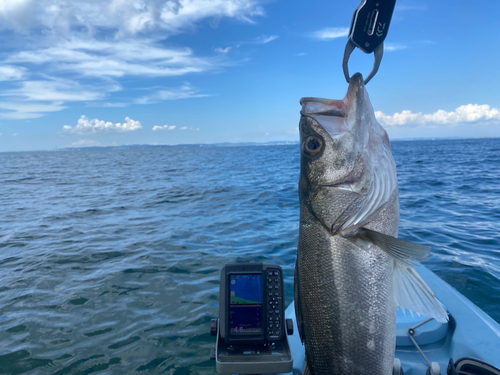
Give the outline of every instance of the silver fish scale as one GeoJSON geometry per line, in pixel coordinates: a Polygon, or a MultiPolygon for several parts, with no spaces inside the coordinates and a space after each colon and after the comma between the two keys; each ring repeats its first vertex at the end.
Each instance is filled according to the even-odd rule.
{"type": "Polygon", "coordinates": [[[386,375],[391,373],[395,345],[394,328],[395,312],[392,293],[392,259],[374,245],[364,242],[355,243],[338,235],[331,236],[311,213],[302,215],[298,251],[297,265],[300,282],[299,300],[303,321],[308,323],[303,325],[307,362],[314,375],[328,374],[381,374],[386,375]]]}
{"type": "Polygon", "coordinates": [[[306,349],[306,365],[313,375],[391,375],[395,346],[395,329],[396,307],[394,297],[393,273],[394,261],[391,256],[358,233],[359,226],[397,238],[399,221],[399,206],[396,171],[387,134],[377,122],[360,74],[352,77],[344,102],[310,98],[303,99],[299,128],[301,140],[301,167],[299,187],[300,211],[300,225],[295,280],[295,299],[298,328],[306,349]],[[329,108],[343,108],[342,116],[329,114],[329,108]],[[323,104],[321,113],[316,110],[315,101],[323,104]],[[312,144],[321,148],[308,148],[309,140],[316,140],[312,144]]]}

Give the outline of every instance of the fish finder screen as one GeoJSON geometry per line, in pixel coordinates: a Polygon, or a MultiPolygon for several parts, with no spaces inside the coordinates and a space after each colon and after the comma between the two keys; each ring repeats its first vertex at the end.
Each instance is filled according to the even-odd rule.
{"type": "Polygon", "coordinates": [[[232,274],[229,281],[230,291],[230,303],[229,330],[230,334],[258,334],[262,333],[263,304],[263,278],[262,274],[232,274]]]}

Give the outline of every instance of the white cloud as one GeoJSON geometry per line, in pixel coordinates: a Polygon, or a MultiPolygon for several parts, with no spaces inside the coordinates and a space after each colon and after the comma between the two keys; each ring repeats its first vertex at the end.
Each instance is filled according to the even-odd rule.
{"type": "Polygon", "coordinates": [[[1,96],[10,98],[5,102],[0,102],[0,108],[13,112],[0,112],[0,118],[9,119],[32,119],[41,117],[50,112],[60,111],[66,108],[63,102],[80,101],[93,101],[102,99],[107,92],[116,91],[119,86],[108,84],[105,86],[93,85],[93,88],[87,88],[74,81],[53,79],[54,80],[32,81],[27,81],[21,82],[19,88],[7,90],[0,94],[1,96]],[[97,88],[100,91],[93,91],[97,88]]]}
{"type": "MultiPolygon", "coordinates": [[[[55,80],[51,81],[24,81],[19,89],[6,90],[1,96],[22,97],[26,100],[39,101],[91,101],[101,99],[105,94],[101,91],[89,91],[76,82],[63,80],[55,80]]],[[[107,89],[112,92],[115,88],[111,87],[107,89]]]]}
{"type": "Polygon", "coordinates": [[[238,48],[242,45],[249,44],[266,44],[279,38],[279,36],[275,35],[261,35],[261,36],[251,39],[243,41],[240,41],[235,44],[234,47],[238,48]]]}
{"type": "MultiPolygon", "coordinates": [[[[9,103],[20,102],[44,102],[46,111],[16,110],[9,112],[0,112],[0,118],[22,119],[39,117],[53,110],[62,110],[64,102],[81,101],[93,102],[105,99],[109,93],[123,89],[117,82],[123,77],[169,77],[217,70],[229,63],[226,54],[232,47],[220,48],[218,56],[196,56],[190,48],[166,46],[165,39],[172,35],[187,31],[192,32],[200,21],[207,20],[214,25],[222,19],[230,18],[253,24],[255,18],[263,15],[262,0],[48,0],[0,0],[0,30],[13,30],[11,46],[17,45],[17,50],[5,53],[0,61],[0,81],[26,80],[16,83],[15,88],[2,89],[0,93],[9,103]],[[56,106],[50,107],[50,102],[61,102],[56,106]],[[65,76],[65,80],[52,78],[65,76]]],[[[137,99],[136,103],[149,103],[165,100],[206,96],[193,89],[163,89],[151,95],[137,99]]],[[[277,36],[262,36],[252,43],[268,43],[277,36]]],[[[111,102],[101,106],[114,106],[111,102]]]]}
{"type": "Polygon", "coordinates": [[[325,28],[321,30],[317,31],[312,34],[312,37],[322,40],[330,40],[347,36],[349,31],[349,28],[339,27],[336,27],[332,28],[325,28]]]}
{"type": "MultiPolygon", "coordinates": [[[[194,57],[190,49],[166,49],[149,40],[145,41],[134,41],[100,42],[89,40],[73,39],[59,43],[55,46],[31,51],[24,51],[12,55],[7,59],[11,63],[21,63],[44,64],[50,72],[56,74],[64,70],[77,75],[92,76],[103,79],[102,83],[83,85],[75,81],[66,79],[30,80],[19,83],[19,88],[2,91],[0,96],[9,97],[9,102],[21,101],[47,101],[51,102],[96,101],[104,99],[108,93],[120,90],[121,86],[109,79],[127,75],[158,76],[179,75],[212,69],[216,65],[214,61],[194,57]]],[[[151,103],[166,100],[206,96],[187,85],[176,89],[164,90],[136,100],[138,104],[151,103]]],[[[25,69],[9,65],[0,66],[0,79],[21,79],[25,69]]],[[[43,116],[45,112],[19,111],[10,113],[0,114],[0,118],[19,119],[35,118],[43,116]]],[[[125,103],[103,105],[104,106],[125,106],[125,103]]],[[[61,106],[58,110],[65,108],[61,106]]]]}
{"type": "Polygon", "coordinates": [[[427,9],[427,6],[424,4],[407,4],[401,5],[403,4],[397,4],[395,8],[395,11],[409,11],[407,10],[414,11],[422,11],[427,9]]]}
{"type": "Polygon", "coordinates": [[[180,48],[176,49],[164,48],[156,41],[148,39],[101,41],[91,39],[71,38],[71,39],[59,42],[53,46],[15,53],[5,60],[9,63],[27,63],[43,65],[50,71],[66,71],[90,77],[121,77],[129,75],[144,76],[176,76],[207,71],[215,68],[221,63],[213,59],[196,57],[189,48],[180,48]]]}
{"type": "Polygon", "coordinates": [[[266,44],[274,40],[276,40],[280,36],[272,35],[269,36],[263,35],[259,37],[249,42],[249,43],[262,44],[266,44]]]}
{"type": "Polygon", "coordinates": [[[377,119],[382,125],[390,127],[393,126],[416,126],[421,125],[425,126],[446,125],[458,125],[466,123],[493,122],[500,122],[500,109],[496,108],[492,108],[488,105],[467,104],[459,107],[454,111],[448,112],[441,109],[431,114],[423,114],[422,112],[414,113],[410,110],[403,110],[402,112],[391,115],[387,115],[380,111],[375,112],[377,119]]]}
{"type": "Polygon", "coordinates": [[[118,35],[130,35],[148,31],[161,30],[168,33],[176,33],[193,26],[197,22],[206,18],[213,18],[218,19],[226,17],[239,19],[246,22],[253,22],[252,17],[263,15],[264,13],[257,0],[140,0],[133,1],[123,0],[89,0],[67,1],[63,2],[59,0],[1,0],[0,5],[0,28],[7,28],[26,33],[32,28],[45,28],[56,34],[66,34],[71,30],[84,29],[91,33],[99,29],[117,30],[118,35]]]}
{"type": "Polygon", "coordinates": [[[307,54],[303,52],[296,54],[295,56],[299,57],[304,56],[307,54]]]}
{"type": "Polygon", "coordinates": [[[384,43],[384,51],[396,51],[406,49],[407,47],[408,46],[397,43],[384,43]]]}
{"type": "Polygon", "coordinates": [[[151,129],[154,131],[169,130],[173,130],[177,127],[174,125],[167,125],[161,126],[156,125],[151,129]]]}
{"type": "Polygon", "coordinates": [[[103,103],[95,102],[91,102],[93,103],[89,103],[86,105],[90,107],[109,108],[121,108],[126,107],[130,104],[123,102],[107,102],[103,103]]]}
{"type": "Polygon", "coordinates": [[[61,105],[61,102],[54,102],[50,104],[29,103],[23,102],[0,102],[0,108],[11,111],[13,112],[0,112],[0,118],[7,119],[29,119],[38,118],[44,115],[48,112],[53,112],[62,110],[67,107],[61,105]]]}
{"type": "Polygon", "coordinates": [[[27,31],[31,25],[34,21],[32,17],[32,0],[2,0],[0,3],[0,28],[12,28],[18,30],[27,31]]]}
{"type": "Polygon", "coordinates": [[[25,76],[26,70],[26,68],[7,65],[2,65],[4,66],[0,66],[0,81],[20,80],[21,79],[25,76]]]}
{"type": "Polygon", "coordinates": [[[229,51],[232,47],[227,47],[223,49],[223,48],[218,47],[218,48],[215,49],[216,52],[223,53],[228,53],[229,51]]]}
{"type": "Polygon", "coordinates": [[[12,133],[12,137],[14,137],[18,135],[18,133],[14,133],[13,135],[12,133]]]}
{"type": "Polygon", "coordinates": [[[257,44],[266,44],[279,38],[279,36],[275,35],[261,35],[261,36],[248,40],[244,41],[240,41],[238,42],[232,47],[220,48],[222,47],[215,48],[215,51],[219,53],[227,54],[233,47],[238,48],[242,46],[240,45],[257,44]]]}
{"type": "Polygon", "coordinates": [[[76,142],[74,142],[70,145],[72,146],[81,147],[96,146],[100,146],[101,144],[95,140],[81,139],[76,142]]]}
{"type": "Polygon", "coordinates": [[[200,97],[206,97],[210,95],[204,94],[198,94],[199,90],[195,89],[188,82],[182,86],[175,88],[160,90],[150,95],[145,96],[138,99],[136,101],[137,104],[150,104],[160,102],[160,101],[184,99],[200,97]]]}
{"type": "Polygon", "coordinates": [[[201,128],[196,128],[184,126],[185,127],[182,127],[178,130],[184,130],[199,131],[200,129],[201,128]]]}
{"type": "Polygon", "coordinates": [[[126,116],[124,124],[118,123],[106,122],[102,120],[94,119],[89,120],[86,116],[82,115],[78,121],[77,125],[73,127],[66,125],[63,126],[63,133],[84,134],[88,133],[109,132],[127,132],[142,129],[142,125],[139,121],[135,121],[126,116]]]}

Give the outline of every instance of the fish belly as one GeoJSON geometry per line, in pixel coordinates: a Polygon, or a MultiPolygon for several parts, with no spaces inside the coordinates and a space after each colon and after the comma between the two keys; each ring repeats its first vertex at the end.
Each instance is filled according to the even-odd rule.
{"type": "Polygon", "coordinates": [[[330,235],[318,221],[301,220],[297,259],[299,292],[299,307],[302,317],[303,325],[302,329],[306,352],[307,364],[314,375],[329,374],[388,375],[392,373],[395,345],[395,318],[396,310],[393,297],[393,260],[375,245],[362,241],[352,241],[339,235],[330,235]]]}

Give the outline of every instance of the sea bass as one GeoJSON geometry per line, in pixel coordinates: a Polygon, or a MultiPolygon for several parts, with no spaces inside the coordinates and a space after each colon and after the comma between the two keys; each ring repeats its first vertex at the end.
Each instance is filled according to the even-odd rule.
{"type": "Polygon", "coordinates": [[[424,259],[429,253],[429,247],[397,239],[399,219],[399,202],[396,169],[387,133],[376,120],[361,74],[357,73],[352,77],[344,100],[332,100],[316,98],[301,98],[301,119],[299,124],[301,153],[299,191],[300,205],[300,226],[294,285],[296,317],[300,336],[306,350],[306,367],[303,374],[392,375],[395,347],[395,322],[397,305],[442,321],[448,320],[446,313],[431,291],[414,270],[415,264],[409,260],[424,259]]]}

